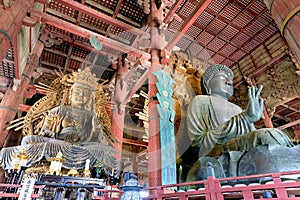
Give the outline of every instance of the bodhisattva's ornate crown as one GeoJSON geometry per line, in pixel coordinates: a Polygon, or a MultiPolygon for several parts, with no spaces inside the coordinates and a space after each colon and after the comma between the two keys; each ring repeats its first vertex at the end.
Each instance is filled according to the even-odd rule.
{"type": "Polygon", "coordinates": [[[74,79],[74,83],[77,83],[89,86],[93,89],[96,89],[98,84],[97,79],[95,75],[96,74],[91,73],[90,68],[86,68],[82,70],[80,69],[79,68],[77,72],[73,72],[72,74],[74,79]]]}

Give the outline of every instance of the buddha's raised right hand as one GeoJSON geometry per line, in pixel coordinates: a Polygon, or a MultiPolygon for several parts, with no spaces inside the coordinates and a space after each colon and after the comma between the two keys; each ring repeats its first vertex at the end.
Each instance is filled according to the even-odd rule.
{"type": "Polygon", "coordinates": [[[263,111],[264,101],[261,97],[260,99],[260,94],[262,90],[263,86],[261,85],[257,88],[253,86],[252,87],[248,89],[248,103],[247,107],[245,111],[245,115],[249,122],[249,123],[253,123],[259,120],[262,116],[263,111]]]}

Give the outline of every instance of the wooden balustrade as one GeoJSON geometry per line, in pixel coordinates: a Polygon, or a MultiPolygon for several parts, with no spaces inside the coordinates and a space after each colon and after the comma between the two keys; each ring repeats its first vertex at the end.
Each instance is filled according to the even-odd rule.
{"type": "Polygon", "coordinates": [[[265,174],[235,177],[223,178],[217,178],[210,176],[207,180],[185,183],[146,188],[150,194],[146,199],[152,200],[175,199],[183,200],[192,199],[218,200],[231,199],[244,199],[249,200],[256,199],[260,199],[271,194],[273,200],[298,199],[300,200],[300,179],[293,179],[285,177],[298,174],[300,178],[300,171],[293,171],[291,172],[286,172],[265,174]],[[176,187],[177,191],[168,190],[168,188],[173,188],[176,187]],[[181,188],[185,188],[184,192],[181,188]]]}
{"type": "MultiPolygon", "coordinates": [[[[216,178],[212,176],[208,177],[208,179],[194,182],[167,185],[156,187],[148,187],[141,190],[150,194],[146,197],[142,199],[149,200],[178,199],[180,200],[195,199],[215,200],[234,199],[245,199],[247,200],[267,198],[271,200],[290,200],[288,199],[300,200],[300,171],[283,172],[266,174],[223,178],[216,178]]],[[[94,195],[93,199],[108,200],[118,200],[122,194],[122,190],[94,188],[94,195]]],[[[21,188],[23,185],[9,184],[0,184],[0,188],[21,188]]],[[[0,197],[7,197],[18,198],[19,194],[17,193],[0,193],[0,197]]],[[[41,197],[41,191],[36,194],[31,194],[32,199],[41,197]]],[[[35,185],[34,189],[43,189],[46,185],[35,185]]]]}

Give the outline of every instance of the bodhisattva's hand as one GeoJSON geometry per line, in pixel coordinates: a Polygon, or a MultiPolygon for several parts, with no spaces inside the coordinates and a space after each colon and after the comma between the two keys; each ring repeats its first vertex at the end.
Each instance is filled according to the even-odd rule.
{"type": "Polygon", "coordinates": [[[248,90],[248,103],[247,107],[245,111],[246,117],[250,123],[253,123],[257,121],[261,118],[263,111],[264,102],[262,98],[260,98],[260,94],[262,90],[263,86],[261,85],[257,88],[253,86],[248,90]]]}
{"type": "Polygon", "coordinates": [[[50,130],[46,128],[42,128],[39,134],[41,136],[46,136],[54,138],[55,136],[55,132],[51,131],[50,130]]]}

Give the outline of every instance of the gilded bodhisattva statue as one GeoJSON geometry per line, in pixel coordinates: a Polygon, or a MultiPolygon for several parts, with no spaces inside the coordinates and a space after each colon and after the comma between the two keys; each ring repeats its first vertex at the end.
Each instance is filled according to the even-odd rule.
{"type": "MultiPolygon", "coordinates": [[[[63,95],[63,99],[57,103],[58,105],[46,112],[47,104],[51,104],[51,97],[47,101],[43,103],[40,109],[36,109],[35,113],[45,111],[45,116],[40,123],[40,128],[37,124],[35,128],[39,130],[37,134],[29,133],[23,138],[20,146],[7,148],[2,149],[0,156],[2,161],[1,164],[4,169],[11,168],[10,164],[14,154],[18,152],[22,146],[30,157],[27,166],[30,166],[44,158],[49,159],[56,156],[60,151],[65,159],[63,167],[69,169],[74,168],[79,169],[83,169],[88,158],[92,167],[99,160],[105,167],[117,169],[119,164],[114,158],[113,147],[114,140],[111,134],[110,122],[105,109],[106,104],[104,94],[94,74],[90,72],[89,68],[75,72],[71,75],[65,76],[61,79],[65,88],[69,88],[67,93],[63,95]],[[102,91],[102,96],[98,93],[102,91]]],[[[26,126],[34,126],[34,123],[26,126]]]]}

